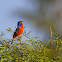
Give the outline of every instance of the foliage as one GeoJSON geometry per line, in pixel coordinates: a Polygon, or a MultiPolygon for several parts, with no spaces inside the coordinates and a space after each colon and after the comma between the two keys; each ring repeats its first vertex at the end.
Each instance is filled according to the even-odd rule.
{"type": "MultiPolygon", "coordinates": [[[[7,61],[12,62],[61,62],[62,60],[62,42],[61,37],[59,40],[60,35],[59,38],[56,34],[55,38],[56,36],[56,40],[52,40],[50,38],[49,42],[48,43],[44,43],[43,41],[38,40],[38,37],[32,37],[29,35],[31,31],[29,33],[25,33],[24,31],[23,36],[23,37],[27,39],[22,40],[22,37],[21,40],[17,38],[16,37],[16,41],[19,41],[17,42],[14,41],[12,45],[11,43],[12,39],[9,39],[3,38],[4,34],[3,32],[1,33],[0,38],[0,61],[3,62],[9,62],[7,61]],[[51,52],[50,41],[51,40],[52,44],[53,44],[52,46],[52,50],[51,52]],[[22,44],[20,44],[20,41],[22,41],[22,44]]],[[[12,33],[13,30],[9,28],[10,29],[5,29],[9,32],[12,33]]],[[[52,33],[51,36],[52,38],[52,33]]],[[[51,31],[51,28],[50,29],[51,31]]]]}

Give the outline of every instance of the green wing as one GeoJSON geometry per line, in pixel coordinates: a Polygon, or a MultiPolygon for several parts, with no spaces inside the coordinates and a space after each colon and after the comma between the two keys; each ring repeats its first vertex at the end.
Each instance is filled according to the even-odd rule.
{"type": "Polygon", "coordinates": [[[17,27],[14,33],[13,37],[14,39],[14,35],[16,37],[18,35],[19,27],[17,27]]]}

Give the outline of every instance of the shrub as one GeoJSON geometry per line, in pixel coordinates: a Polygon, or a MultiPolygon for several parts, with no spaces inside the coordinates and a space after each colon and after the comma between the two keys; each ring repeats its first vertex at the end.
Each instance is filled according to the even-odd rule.
{"type": "MultiPolygon", "coordinates": [[[[12,39],[7,39],[2,37],[5,35],[3,32],[1,32],[0,39],[0,61],[3,62],[9,62],[7,61],[12,62],[61,62],[62,60],[62,42],[61,37],[59,40],[59,38],[56,34],[56,40],[52,40],[50,39],[48,43],[44,43],[43,41],[38,40],[38,37],[32,37],[29,35],[31,31],[30,32],[26,34],[27,33],[23,33],[23,35],[25,39],[23,41],[22,37],[21,40],[19,39],[18,38],[20,37],[16,38],[16,41],[19,41],[17,42],[13,42],[13,44],[11,44],[12,39]],[[50,45],[50,41],[51,43],[51,44],[55,44],[53,45],[52,46],[52,52],[51,50],[51,46],[50,45]],[[22,41],[22,44],[20,44],[20,40],[21,42],[22,41]]],[[[9,32],[12,33],[13,31],[13,30],[9,28],[10,29],[5,29],[9,32]]]]}

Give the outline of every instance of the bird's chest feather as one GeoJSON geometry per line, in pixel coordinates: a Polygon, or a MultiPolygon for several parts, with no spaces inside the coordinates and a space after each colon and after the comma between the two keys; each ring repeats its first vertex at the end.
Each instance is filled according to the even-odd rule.
{"type": "Polygon", "coordinates": [[[24,27],[23,26],[19,28],[18,33],[19,35],[23,33],[24,27]]]}

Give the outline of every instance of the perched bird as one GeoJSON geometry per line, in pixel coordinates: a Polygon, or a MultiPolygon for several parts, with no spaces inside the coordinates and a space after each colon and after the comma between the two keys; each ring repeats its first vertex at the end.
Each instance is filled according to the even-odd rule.
{"type": "Polygon", "coordinates": [[[13,35],[13,40],[11,44],[12,44],[15,38],[23,33],[24,27],[22,22],[24,21],[20,21],[17,23],[17,27],[13,35]]]}

